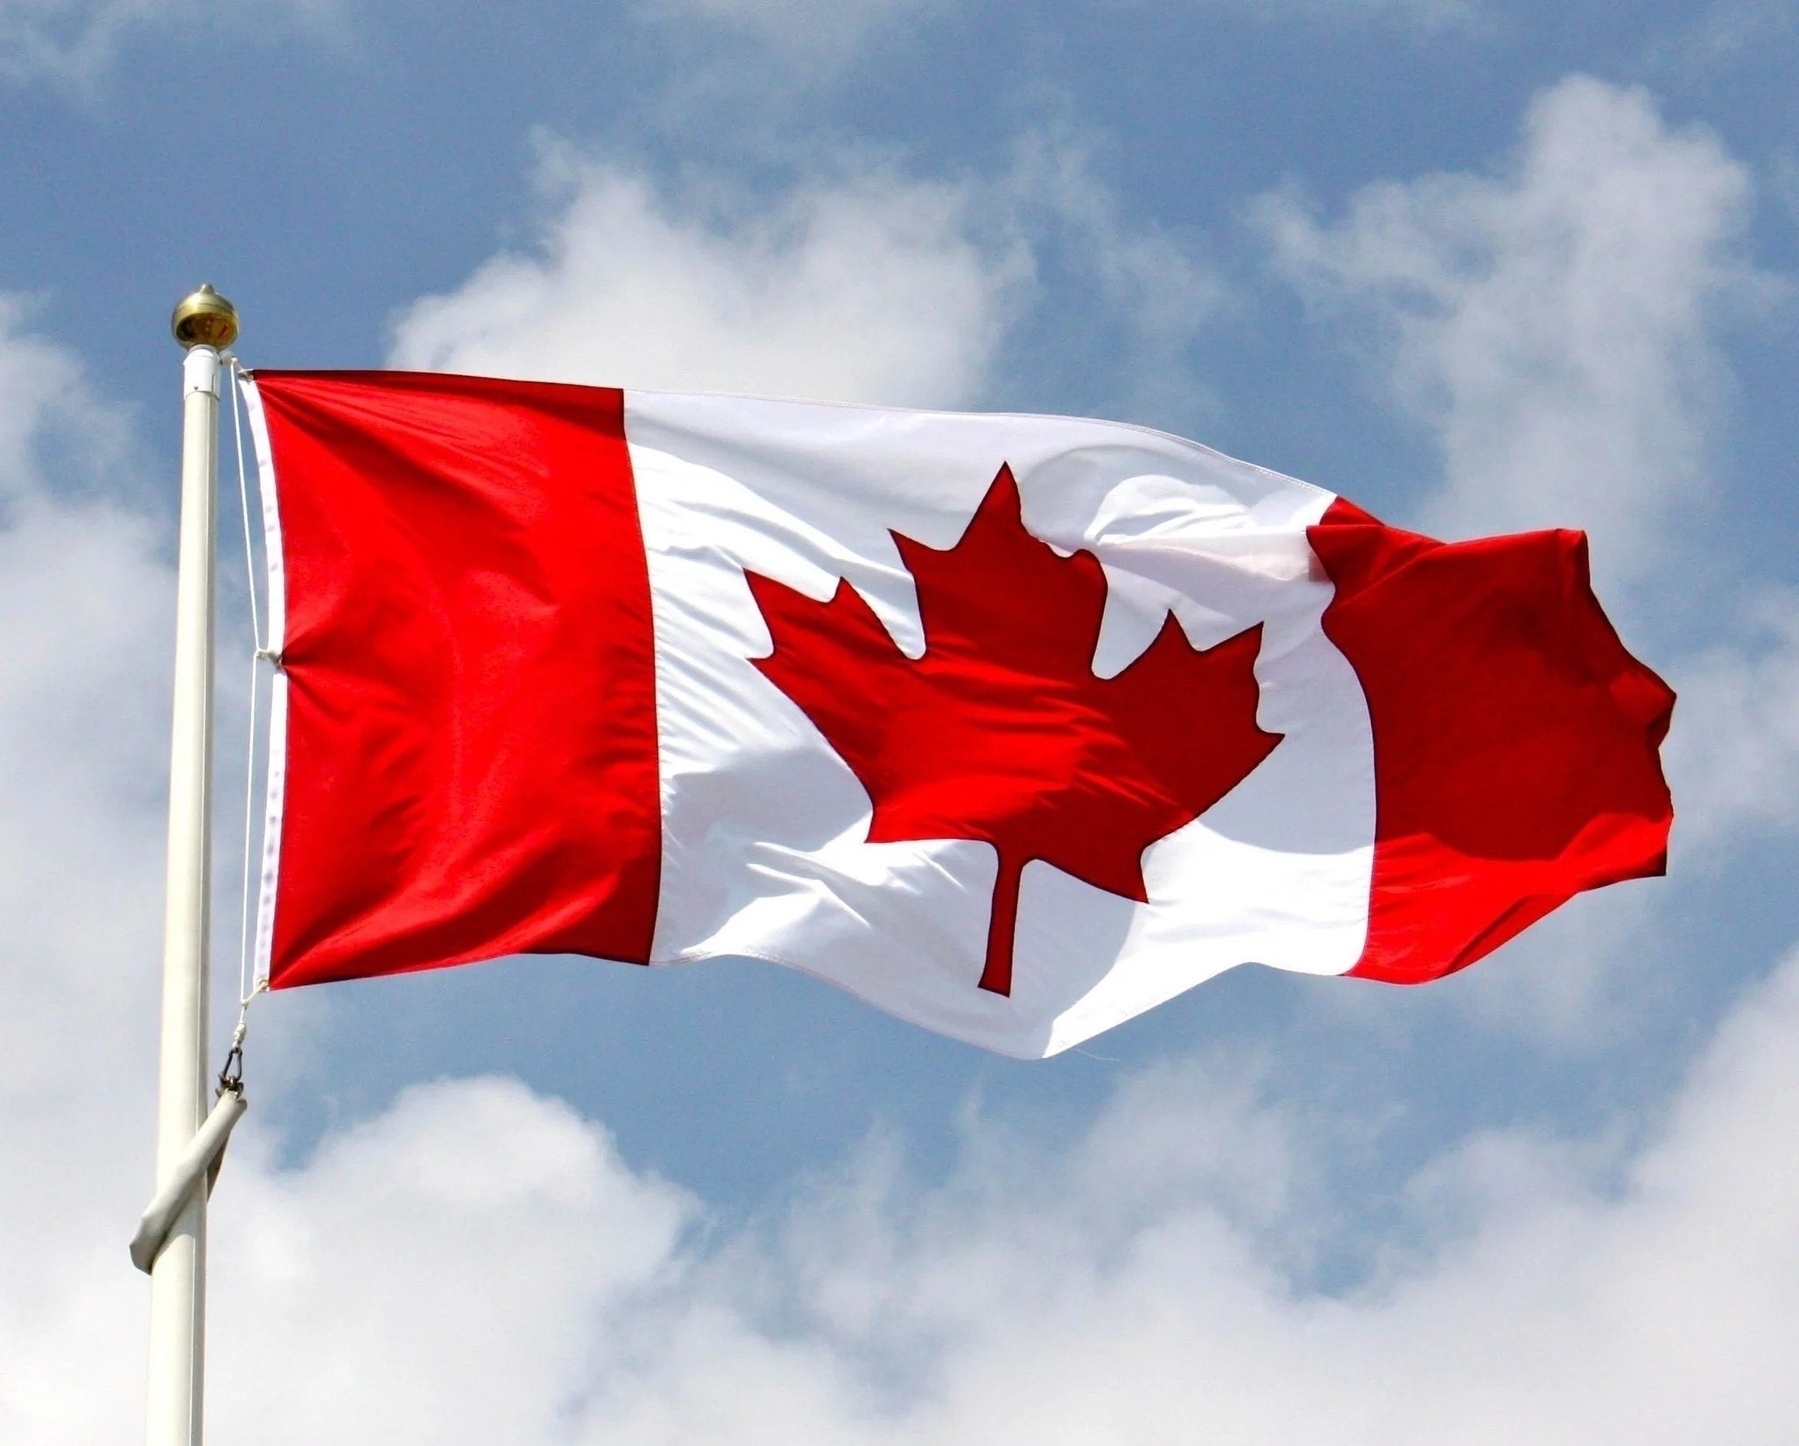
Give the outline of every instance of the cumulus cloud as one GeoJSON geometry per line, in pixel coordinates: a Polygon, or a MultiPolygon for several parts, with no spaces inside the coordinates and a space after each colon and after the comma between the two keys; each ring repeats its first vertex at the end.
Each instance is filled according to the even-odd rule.
{"type": "Polygon", "coordinates": [[[134,1218],[150,1176],[153,1040],[166,751],[166,672],[173,581],[155,527],[103,498],[93,468],[118,458],[124,425],[89,393],[69,356],[22,331],[21,307],[9,301],[0,309],[0,750],[8,761],[0,793],[0,998],[0,1147],[10,1163],[0,1174],[0,1232],[11,1242],[0,1271],[0,1437],[22,1441],[114,1439],[141,1391],[141,1296],[117,1268],[117,1222],[134,1218]]]}
{"type": "MultiPolygon", "coordinates": [[[[1799,960],[1741,1003],[1661,1119],[1632,1116],[1597,1140],[1523,1130],[1463,1140],[1372,1213],[1319,1177],[1343,1121],[1308,1101],[1274,1097],[1250,1063],[1224,1057],[1142,1073],[1072,1149],[1048,1153],[977,1120],[963,1161],[944,1185],[921,1189],[878,1147],[795,1206],[742,1228],[621,1160],[603,1126],[503,1078],[426,1084],[288,1166],[256,1114],[232,1152],[215,1210],[213,1420],[218,1434],[262,1441],[547,1442],[1292,1440],[1356,1442],[1785,1442],[1799,1427],[1784,1375],[1797,1346],[1799,1174],[1784,1143],[1799,1126],[1799,960]],[[1320,1236],[1359,1240],[1350,1284],[1315,1284],[1320,1236]]],[[[0,328],[0,753],[30,761],[0,785],[1,1148],[0,1232],[31,1245],[0,1257],[0,1437],[114,1442],[139,1429],[144,1292],[122,1249],[148,1184],[170,573],[158,531],[82,479],[126,443],[65,353],[25,336],[15,307],[0,328]]],[[[989,381],[1032,267],[1019,231],[980,232],[963,189],[889,173],[806,185],[773,207],[662,192],[627,171],[565,157],[545,238],[400,318],[394,356],[405,364],[939,403],[976,399],[989,381]]],[[[1705,299],[1726,287],[1737,168],[1707,136],[1669,133],[1640,96],[1583,82],[1556,91],[1618,121],[1640,172],[1682,156],[1714,221],[1686,243],[1688,307],[1629,324],[1607,268],[1567,260],[1615,234],[1546,181],[1545,100],[1513,174],[1442,182],[1455,227],[1407,210],[1425,183],[1393,192],[1422,285],[1359,258],[1388,232],[1277,213],[1288,260],[1327,303],[1388,309],[1392,374],[1443,425],[1449,478],[1439,515],[1478,517],[1488,499],[1454,439],[1511,418],[1523,432],[1565,425],[1594,461],[1516,508],[1562,499],[1608,504],[1625,464],[1558,412],[1558,389],[1529,382],[1554,347],[1505,312],[1520,254],[1535,255],[1574,346],[1620,346],[1634,381],[1570,363],[1559,375],[1613,424],[1666,402],[1694,445],[1644,484],[1652,503],[1696,488],[1705,410],[1668,383],[1691,348],[1710,371],[1705,299]],[[1562,220],[1500,225],[1501,202],[1562,220]],[[1500,363],[1481,373],[1473,343],[1489,332],[1500,363]]],[[[1751,786],[1699,754],[1680,764],[1720,804],[1721,831],[1792,777],[1796,641],[1776,602],[1752,651],[1702,658],[1694,691],[1757,721],[1766,746],[1751,786]]],[[[1077,177],[1030,187],[1109,256],[1114,295],[1153,314],[1157,253],[1077,177]]]]}
{"type": "Polygon", "coordinates": [[[875,169],[851,177],[814,181],[768,206],[710,189],[674,201],[639,174],[552,146],[542,168],[552,218],[537,248],[494,258],[453,293],[416,302],[398,320],[391,358],[396,366],[532,376],[655,389],[728,391],[921,405],[956,405],[972,398],[982,387],[1028,273],[1028,262],[1006,236],[983,238],[971,228],[966,188],[875,169]]]}
{"type": "Polygon", "coordinates": [[[597,1350],[629,1332],[632,1301],[681,1291],[683,1232],[697,1210],[692,1200],[656,1180],[638,1178],[620,1162],[605,1131],[506,1079],[484,1079],[416,1087],[381,1117],[328,1139],[303,1171],[275,1172],[250,1143],[234,1157],[231,1203],[221,1197],[215,1227],[221,1286],[215,1312],[218,1421],[224,1436],[314,1442],[355,1437],[396,1442],[566,1440],[559,1426],[586,1388],[597,1350]],[[375,1303],[390,1288],[404,1299],[375,1303]]]}
{"type": "Polygon", "coordinates": [[[1545,91],[1531,106],[1517,156],[1498,176],[1442,175],[1371,185],[1356,194],[1342,219],[1322,225],[1291,195],[1268,199],[1260,211],[1280,267],[1318,308],[1379,339],[1372,358],[1395,398],[1433,430],[1444,458],[1442,485],[1422,508],[1422,525],[1457,535],[1571,524],[1592,530],[1601,577],[1639,577],[1661,554],[1681,508],[1701,503],[1706,487],[1706,444],[1724,370],[1713,338],[1720,302],[1759,284],[1737,253],[1752,190],[1748,171],[1704,128],[1669,128],[1646,93],[1576,75],[1545,91]]]}
{"type": "Polygon", "coordinates": [[[1799,27],[1791,7],[1778,0],[1711,0],[1675,11],[1651,31],[1641,62],[1647,72],[1668,78],[1670,83],[1690,83],[1695,74],[1716,73],[1750,58],[1766,63],[1769,53],[1790,42],[1799,27]]]}
{"type": "Polygon", "coordinates": [[[1364,24],[1374,22],[1402,26],[1431,35],[1448,31],[1487,30],[1493,22],[1487,6],[1478,0],[1210,0],[1218,8],[1233,8],[1269,22],[1306,21],[1329,24],[1364,24]]]}
{"type": "Polygon", "coordinates": [[[1747,637],[1716,645],[1683,664],[1674,675],[1682,694],[1681,726],[1671,737],[1668,752],[1671,778],[1683,803],[1678,841],[1683,850],[1709,851],[1740,831],[1789,826],[1799,821],[1799,598],[1775,590],[1753,600],[1739,630],[1747,637]]]}
{"type": "MultiPolygon", "coordinates": [[[[1785,1441],[1799,1428],[1784,1377],[1794,1347],[1799,1261],[1787,1223],[1799,1203],[1799,1175],[1782,1143],[1799,1125],[1799,961],[1756,991],[1725,1025],[1662,1121],[1634,1119],[1635,1148],[1522,1130],[1463,1141],[1416,1175],[1398,1206],[1405,1228],[1376,1228],[1352,1283],[1325,1292],[1311,1282],[1320,1234],[1369,1232],[1366,1214],[1316,1173],[1342,1123],[1308,1102],[1273,1096],[1251,1063],[1225,1057],[1140,1074],[1073,1148],[1048,1153],[977,1119],[964,1161],[940,1187],[919,1188],[878,1148],[791,1208],[742,1228],[621,1160],[603,1126],[503,1078],[426,1084],[288,1166],[255,1115],[229,1161],[215,1212],[212,1417],[218,1435],[268,1441],[516,1442],[1156,1440],[1497,1441],[1785,1441]]],[[[169,571],[157,531],[94,489],[47,482],[46,458],[84,472],[72,440],[106,417],[66,354],[20,333],[16,312],[0,338],[0,750],[31,761],[0,788],[5,1013],[0,1013],[0,1148],[23,1166],[0,1174],[0,1231],[31,1246],[0,1257],[0,1435],[17,1440],[115,1441],[136,1433],[141,1400],[143,1289],[122,1248],[148,1183],[157,918],[169,571]]]]}
{"type": "Polygon", "coordinates": [[[242,21],[247,11],[265,26],[271,22],[291,24],[315,31],[336,23],[345,0],[256,0],[231,5],[217,0],[0,0],[0,80],[41,80],[80,87],[94,83],[110,66],[131,33],[155,26],[242,21]]]}
{"type": "MultiPolygon", "coordinates": [[[[849,62],[903,25],[915,27],[958,12],[944,0],[754,0],[645,0],[641,13],[652,19],[706,24],[734,34],[754,36],[776,54],[828,70],[849,62]]],[[[1443,32],[1487,29],[1491,22],[1482,0],[1197,0],[1195,7],[1231,11],[1273,24],[1299,22],[1321,25],[1383,24],[1433,35],[1443,32]]],[[[1116,8],[1126,16],[1138,5],[1127,3],[1116,8]]]]}
{"type": "MultiPolygon", "coordinates": [[[[1696,530],[1682,523],[1712,500],[1708,463],[1729,378],[1716,338],[1720,320],[1745,299],[1783,295],[1784,282],[1752,270],[1740,247],[1751,199],[1751,175],[1708,130],[1667,126],[1647,93],[1572,76],[1533,102],[1516,157],[1500,175],[1440,175],[1364,187],[1341,218],[1323,225],[1290,194],[1264,201],[1260,214],[1279,264],[1321,315],[1374,339],[1363,347],[1389,394],[1431,430],[1442,452],[1443,475],[1419,507],[1418,525],[1450,536],[1572,525],[1593,532],[1595,575],[1630,624],[1637,599],[1616,585],[1659,577],[1696,530]]],[[[1799,638],[1789,624],[1790,600],[1774,596],[1739,612],[1734,599],[1719,602],[1727,634],[1701,655],[1665,666],[1683,695],[1666,753],[1680,817],[1677,861],[1715,854],[1754,827],[1790,823],[1799,812],[1799,741],[1790,722],[1799,693],[1799,638]]],[[[1607,948],[1575,949],[1551,996],[1596,999],[1607,948]]],[[[1609,931],[1629,935],[1627,909],[1607,916],[1609,931]]],[[[1544,953],[1549,929],[1514,952],[1544,953]]]]}
{"type": "MultiPolygon", "coordinates": [[[[127,412],[96,395],[73,356],[29,331],[30,305],[0,296],[0,760],[0,1080],[0,1233],[11,1245],[0,1257],[0,1441],[93,1442],[128,1440],[140,1433],[147,1301],[141,1277],[121,1262],[120,1245],[149,1196],[152,1170],[174,579],[168,526],[128,501],[145,475],[127,412]]],[[[218,782],[229,793],[242,724],[229,697],[220,701],[218,782]]],[[[214,869],[228,879],[236,862],[230,830],[220,831],[214,869]]],[[[221,907],[214,928],[222,939],[235,934],[235,919],[221,907]]],[[[229,621],[221,629],[222,658],[242,636],[229,621]]],[[[168,404],[178,407],[178,371],[171,355],[168,404]]],[[[214,988],[228,1010],[234,979],[214,988]]]]}
{"type": "Polygon", "coordinates": [[[44,77],[61,81],[87,78],[110,62],[122,33],[139,24],[159,19],[172,7],[159,0],[0,0],[0,76],[15,80],[44,77]]]}
{"type": "MultiPolygon", "coordinates": [[[[1799,959],[1756,987],[1723,1024],[1666,1110],[1590,1139],[1519,1129],[1466,1139],[1414,1174],[1352,1282],[1326,1291],[1309,1283],[1312,1239],[1362,1212],[1309,1174],[1336,1123],[1301,1101],[1276,1098],[1241,1059],[1167,1065],[1135,1077],[1074,1146],[1050,1153],[977,1120],[962,1163],[941,1186],[917,1188],[879,1147],[776,1217],[728,1228],[688,1193],[628,1167],[601,1125],[506,1078],[442,1081],[410,1089],[384,1114],[324,1140],[307,1160],[285,1169],[254,1124],[235,1146],[214,1209],[211,1417],[217,1435],[270,1442],[533,1443],[825,1440],[849,1443],[1206,1439],[1389,1443],[1785,1442],[1799,1426],[1786,1375],[1798,1338],[1799,1253],[1787,1224],[1799,1202],[1799,1171],[1783,1144],[1799,1123],[1799,959]]],[[[138,1402],[120,1383],[141,1326],[113,1222],[89,1208],[39,1255],[40,1289],[21,1293],[25,1264],[9,1260],[2,1421],[20,1439],[129,1440],[138,1402]],[[92,1255],[85,1290],[72,1287],[78,1240],[92,1255]]],[[[116,1201],[120,1164],[93,1150],[83,1188],[116,1201]]]]}
{"type": "Polygon", "coordinates": [[[1788,1224],[1799,1205],[1799,1170],[1784,1143],[1799,1126],[1799,960],[1785,964],[1729,1017],[1661,1121],[1633,1148],[1522,1131],[1475,1137],[1424,1168],[1405,1190],[1408,1248],[1377,1255],[1357,1284],[1328,1293],[1306,1287],[1293,1265],[1311,1220],[1353,1210],[1304,1181],[1302,1111],[1205,1069],[1174,1066],[1129,1084],[1083,1142],[1059,1156],[977,1136],[960,1171],[937,1189],[911,1189],[880,1159],[836,1179],[770,1229],[704,1234],[699,1203],[622,1165],[603,1128],[504,1079],[425,1085],[293,1171],[246,1150],[220,1206],[215,1418],[223,1433],[275,1443],[376,1436],[390,1442],[945,1442],[1209,1440],[1399,1443],[1785,1442],[1799,1427],[1787,1376],[1799,1338],[1799,1252],[1788,1224]]]}
{"type": "Polygon", "coordinates": [[[1076,329],[1083,341],[1068,365],[1081,379],[1078,405],[1180,430],[1193,430],[1195,417],[1215,409],[1216,402],[1195,366],[1191,348],[1231,301],[1225,281],[1200,256],[1192,239],[1168,232],[1124,205],[1104,177],[1106,156],[1098,138],[1062,123],[1021,134],[1008,170],[992,187],[986,209],[1014,217],[1013,228],[1026,239],[1045,279],[1043,290],[1064,304],[1079,297],[1089,312],[1076,329]]]}
{"type": "MultiPolygon", "coordinates": [[[[1410,521],[1440,535],[1463,536],[1549,526],[1588,528],[1599,587],[1639,648],[1642,594],[1622,584],[1645,584],[1675,559],[1692,530],[1682,522],[1711,501],[1710,459],[1729,382],[1717,328],[1732,306],[1776,287],[1746,262],[1741,244],[1752,195],[1749,171],[1706,129],[1669,127],[1646,92],[1575,75],[1544,91],[1529,108],[1515,155],[1496,173],[1435,175],[1368,185],[1352,196],[1342,216],[1323,222],[1291,192],[1264,199],[1256,211],[1281,273],[1299,287],[1316,317],[1343,330],[1384,392],[1436,441],[1443,465],[1410,521]]],[[[1770,617],[1759,642],[1727,641],[1685,664],[1647,654],[1674,678],[1682,696],[1667,754],[1679,815],[1677,863],[1730,845],[1746,822],[1782,812],[1778,785],[1790,776],[1792,746],[1782,719],[1791,647],[1770,617]]],[[[1623,961],[1642,962],[1641,932],[1665,885],[1584,899],[1508,948],[1504,968],[1481,972],[1454,993],[1486,1021],[1542,1041],[1588,1041],[1620,1012],[1623,961]]]]}
{"type": "Polygon", "coordinates": [[[782,194],[754,199],[715,183],[672,192],[631,167],[586,158],[567,144],[547,143],[539,177],[547,221],[534,244],[493,257],[453,291],[413,303],[396,320],[391,360],[396,366],[495,373],[673,390],[712,390],[923,406],[968,406],[985,402],[1022,370],[1036,376],[1044,359],[1018,355],[1050,306],[1079,312],[1084,344],[1072,379],[1087,405],[1177,425],[1205,402],[1189,349],[1226,300],[1223,285],[1187,242],[1127,213],[1103,178],[1093,140],[1061,125],[1022,134],[1006,167],[989,176],[925,181],[848,153],[782,194]]]}
{"type": "Polygon", "coordinates": [[[684,26],[702,24],[733,38],[752,37],[777,56],[817,74],[829,74],[859,57],[870,45],[903,23],[912,26],[935,19],[953,9],[945,0],[644,0],[639,12],[648,20],[684,26]]]}

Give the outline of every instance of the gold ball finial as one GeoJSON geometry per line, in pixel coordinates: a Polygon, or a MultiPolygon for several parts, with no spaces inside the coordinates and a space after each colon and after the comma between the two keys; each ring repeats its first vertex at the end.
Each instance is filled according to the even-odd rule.
{"type": "Polygon", "coordinates": [[[207,283],[203,283],[197,290],[187,296],[176,306],[171,319],[171,328],[176,341],[188,350],[200,344],[222,350],[234,341],[239,331],[238,315],[234,306],[207,283]]]}

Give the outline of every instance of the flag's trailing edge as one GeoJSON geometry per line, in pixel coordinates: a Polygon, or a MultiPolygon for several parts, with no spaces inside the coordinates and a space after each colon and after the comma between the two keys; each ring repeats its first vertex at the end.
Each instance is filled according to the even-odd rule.
{"type": "Polygon", "coordinates": [[[1558,531],[1448,545],[1390,528],[1334,495],[1160,432],[1071,418],[930,413],[415,374],[262,372],[245,385],[262,469],[279,676],[259,943],[273,987],[437,967],[520,953],[577,953],[652,965],[725,955],[759,957],[823,977],[908,1020],[1019,1057],[1055,1053],[1240,963],[1416,983],[1468,965],[1583,889],[1662,871],[1672,808],[1657,758],[1674,695],[1625,650],[1591,594],[1582,536],[1558,531]]]}

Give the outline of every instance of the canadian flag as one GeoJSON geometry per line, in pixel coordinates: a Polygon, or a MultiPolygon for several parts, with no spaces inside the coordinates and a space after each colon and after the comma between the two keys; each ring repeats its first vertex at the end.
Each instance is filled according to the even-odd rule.
{"type": "Polygon", "coordinates": [[[1583,536],[1553,531],[1449,545],[1390,528],[1333,494],[1147,428],[1055,417],[937,413],[420,374],[259,372],[244,385],[264,483],[277,673],[259,945],[273,988],[536,953],[577,953],[647,965],[746,955],[806,971],[943,1034],[1026,1058],[1056,1053],[1235,965],[1418,983],[1466,966],[1581,890],[1662,870],[1672,807],[1657,759],[1674,695],[1624,649],[1590,592],[1583,536]]]}

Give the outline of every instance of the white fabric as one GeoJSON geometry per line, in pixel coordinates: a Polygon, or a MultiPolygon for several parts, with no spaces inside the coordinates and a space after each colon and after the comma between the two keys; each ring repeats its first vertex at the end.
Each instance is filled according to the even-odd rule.
{"type": "Polygon", "coordinates": [[[1328,975],[1352,968],[1364,943],[1374,820],[1372,746],[1366,704],[1350,667],[1318,624],[1331,593],[1304,538],[1333,495],[1164,434],[1117,424],[1046,417],[954,414],[631,392],[625,410],[653,594],[665,849],[655,963],[737,954],[771,960],[822,977],[907,1020],[1020,1058],[1053,1054],[1243,962],[1328,975]],[[748,661],[771,653],[771,636],[743,576],[752,569],[823,602],[844,578],[863,595],[908,657],[925,649],[913,586],[889,530],[944,549],[958,540],[1003,462],[1014,470],[1029,531],[1060,550],[1096,553],[1110,583],[1094,671],[1111,677],[1149,645],[1170,609],[1200,648],[1262,622],[1259,725],[1286,737],[1261,766],[1205,815],[1146,851],[1147,905],[1112,895],[1037,861],[1024,870],[1011,997],[978,989],[997,857],[990,845],[965,839],[869,844],[870,797],[806,715],[748,661]]]}
{"type": "Polygon", "coordinates": [[[276,664],[271,684],[265,808],[256,931],[252,954],[253,974],[258,988],[269,978],[285,803],[287,750],[288,684],[278,658],[285,643],[286,577],[278,491],[266,417],[254,378],[240,373],[239,386],[257,460],[260,483],[268,605],[267,633],[259,648],[276,664]]]}

